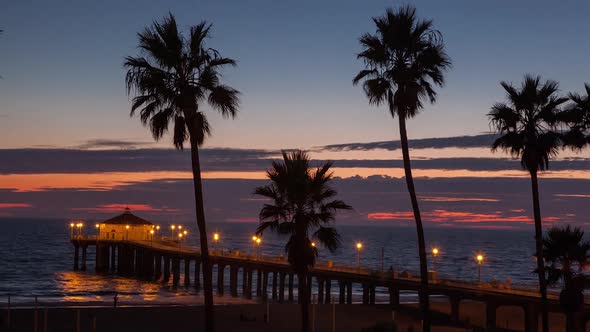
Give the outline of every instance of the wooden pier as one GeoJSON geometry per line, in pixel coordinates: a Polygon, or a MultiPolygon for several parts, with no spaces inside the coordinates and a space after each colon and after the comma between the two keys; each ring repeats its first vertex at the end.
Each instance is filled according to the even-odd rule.
{"type": "MultiPolygon", "coordinates": [[[[172,286],[179,287],[181,273],[184,273],[184,287],[193,287],[198,290],[201,286],[201,264],[200,251],[171,240],[115,240],[86,236],[72,236],[71,241],[74,246],[74,269],[86,270],[87,250],[88,246],[96,246],[95,265],[96,272],[100,273],[115,272],[122,276],[168,283],[172,278],[172,286]]],[[[243,253],[218,250],[212,250],[210,254],[213,267],[217,273],[217,280],[214,284],[218,294],[223,295],[228,285],[230,295],[236,297],[271,299],[276,303],[295,302],[294,292],[296,275],[286,260],[278,257],[254,256],[243,253]],[[242,288],[238,289],[240,274],[242,288]]],[[[353,304],[352,292],[353,285],[360,285],[363,291],[362,304],[374,304],[377,287],[386,290],[389,295],[389,302],[393,307],[400,308],[400,291],[418,291],[420,287],[419,278],[394,276],[390,273],[319,263],[310,270],[308,283],[317,286],[317,303],[329,303],[333,300],[340,304],[353,304]],[[333,299],[333,293],[338,295],[333,299]],[[332,291],[333,287],[339,291],[332,291]]],[[[537,291],[530,289],[497,288],[486,285],[436,278],[430,281],[429,292],[431,296],[435,295],[447,297],[450,303],[450,320],[458,322],[460,302],[464,300],[480,301],[486,304],[486,327],[493,330],[496,326],[496,310],[503,306],[516,306],[523,309],[525,320],[524,331],[537,331],[540,311],[540,299],[537,291]]],[[[561,312],[557,295],[551,294],[549,301],[549,311],[561,312]]],[[[580,323],[585,325],[590,319],[590,305],[585,303],[580,323]]]]}

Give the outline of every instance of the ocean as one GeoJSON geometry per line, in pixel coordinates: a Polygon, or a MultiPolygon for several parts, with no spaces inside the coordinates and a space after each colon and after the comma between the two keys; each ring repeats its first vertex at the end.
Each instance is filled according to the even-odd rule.
{"type": "MultiPolygon", "coordinates": [[[[181,304],[202,300],[192,287],[175,289],[157,282],[147,282],[110,275],[95,275],[94,270],[94,251],[89,248],[87,272],[73,271],[73,247],[69,241],[69,220],[0,219],[0,303],[5,302],[10,295],[12,303],[31,303],[35,297],[42,303],[90,303],[111,302],[115,293],[126,303],[157,304],[181,304]]],[[[440,251],[437,260],[437,274],[442,278],[472,281],[477,281],[477,264],[475,260],[476,253],[482,253],[485,258],[481,271],[483,281],[495,280],[504,283],[509,277],[513,286],[536,287],[534,248],[534,234],[532,227],[529,231],[515,230],[466,229],[450,228],[425,228],[427,248],[437,247],[440,251]]],[[[337,226],[341,239],[341,247],[336,253],[330,253],[320,247],[319,262],[331,260],[337,265],[356,266],[357,260],[356,242],[362,242],[361,266],[380,270],[383,265],[385,270],[406,271],[416,274],[419,268],[415,229],[411,227],[390,227],[370,225],[357,226],[337,226]]],[[[208,233],[219,232],[221,237],[218,248],[250,252],[254,251],[251,238],[257,225],[253,223],[213,223],[208,225],[208,233]]],[[[260,249],[261,255],[278,255],[284,252],[285,239],[265,232],[260,249]]],[[[183,224],[189,229],[188,243],[182,245],[198,246],[196,225],[183,224]]],[[[409,301],[415,300],[415,294],[402,294],[402,300],[409,301]]],[[[86,225],[85,233],[94,234],[94,227],[86,225]]],[[[161,223],[164,235],[168,235],[168,224],[161,223]]],[[[386,300],[386,294],[378,294],[376,298],[386,300]]],[[[362,294],[362,290],[359,286],[354,295],[362,294]]],[[[337,295],[338,287],[332,287],[332,292],[337,295]]],[[[430,255],[429,264],[433,261],[430,255]]]]}

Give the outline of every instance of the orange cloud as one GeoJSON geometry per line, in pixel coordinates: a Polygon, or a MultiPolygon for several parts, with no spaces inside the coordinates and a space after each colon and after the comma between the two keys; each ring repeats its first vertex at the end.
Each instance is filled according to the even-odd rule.
{"type": "Polygon", "coordinates": [[[32,206],[31,204],[23,203],[0,203],[0,209],[7,209],[26,208],[31,208],[32,206]]]}
{"type": "MultiPolygon", "coordinates": [[[[453,224],[466,224],[489,223],[520,223],[529,224],[533,223],[532,217],[523,215],[511,216],[504,215],[500,210],[493,213],[478,213],[462,211],[451,211],[438,209],[436,210],[422,212],[424,221],[435,223],[440,226],[450,226],[453,224]]],[[[397,221],[414,220],[412,211],[400,211],[398,212],[374,212],[367,215],[368,220],[399,220],[397,221]]],[[[556,216],[543,217],[543,222],[548,223],[552,223],[570,217],[566,215],[562,217],[556,216]]]]}
{"type": "Polygon", "coordinates": [[[500,200],[499,199],[489,198],[475,198],[453,197],[434,197],[424,196],[419,198],[421,201],[436,202],[500,202],[500,200]]]}
{"type": "Polygon", "coordinates": [[[581,198],[590,198],[590,194],[556,194],[553,196],[560,197],[564,197],[581,198]]]}
{"type": "Polygon", "coordinates": [[[367,215],[368,219],[373,220],[411,220],[415,219],[412,212],[373,212],[375,213],[370,213],[367,215]]]}

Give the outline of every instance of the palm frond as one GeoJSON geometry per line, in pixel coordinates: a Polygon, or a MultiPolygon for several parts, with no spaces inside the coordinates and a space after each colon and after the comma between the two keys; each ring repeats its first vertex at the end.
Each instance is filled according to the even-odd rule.
{"type": "Polygon", "coordinates": [[[319,243],[331,252],[335,252],[340,246],[341,242],[340,236],[335,228],[331,227],[326,227],[320,226],[317,230],[313,235],[313,239],[314,238],[318,239],[319,243]]]}
{"type": "Polygon", "coordinates": [[[375,34],[365,33],[358,39],[362,50],[357,54],[357,58],[363,61],[366,67],[353,78],[353,86],[361,82],[363,89],[371,105],[379,106],[386,103],[392,116],[396,115],[410,118],[416,115],[423,107],[426,101],[432,103],[436,102],[437,93],[435,87],[440,87],[444,85],[444,72],[451,67],[451,60],[445,52],[442,35],[438,30],[433,29],[433,22],[429,20],[418,20],[416,16],[416,9],[412,6],[403,6],[396,9],[388,8],[383,16],[374,17],[373,21],[376,27],[375,34]]]}
{"type": "Polygon", "coordinates": [[[171,13],[159,21],[155,21],[138,34],[139,47],[143,53],[138,57],[125,57],[124,66],[127,70],[125,81],[128,95],[134,94],[130,112],[132,116],[138,111],[143,124],[150,127],[154,138],[159,139],[167,132],[170,123],[174,121],[174,131],[173,144],[178,149],[182,149],[187,139],[193,144],[202,145],[211,133],[211,128],[206,116],[200,109],[200,103],[207,102],[214,109],[218,110],[224,117],[235,117],[239,107],[239,91],[221,83],[219,68],[235,65],[235,60],[221,56],[217,50],[207,47],[206,40],[210,35],[211,25],[204,22],[190,28],[188,39],[183,36],[178,27],[175,17],[171,13]]]}

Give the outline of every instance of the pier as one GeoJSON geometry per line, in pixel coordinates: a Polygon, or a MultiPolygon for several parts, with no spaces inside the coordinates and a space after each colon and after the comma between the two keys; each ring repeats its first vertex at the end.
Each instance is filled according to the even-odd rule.
{"type": "MultiPolygon", "coordinates": [[[[197,290],[201,288],[201,255],[198,249],[182,245],[177,240],[161,239],[140,240],[110,239],[93,236],[73,236],[70,241],[74,246],[74,269],[86,270],[87,250],[89,246],[96,246],[95,267],[97,273],[116,273],[122,276],[167,283],[172,282],[173,287],[193,287],[197,290]],[[183,285],[179,285],[183,274],[183,285]]],[[[221,296],[228,289],[231,296],[238,297],[267,299],[277,303],[295,303],[296,275],[286,260],[280,257],[271,257],[213,249],[210,253],[212,267],[218,274],[213,286],[221,296]]],[[[309,280],[317,290],[317,303],[353,304],[352,292],[353,286],[359,286],[363,289],[362,304],[374,304],[376,289],[386,290],[389,295],[389,303],[394,308],[403,309],[404,305],[400,304],[400,291],[418,291],[420,287],[420,279],[415,277],[395,275],[390,272],[375,271],[363,268],[340,266],[321,262],[310,269],[309,280]]],[[[540,298],[538,292],[532,289],[516,289],[496,288],[479,284],[437,278],[429,282],[429,295],[445,296],[450,303],[450,314],[445,319],[459,323],[459,310],[461,301],[470,300],[486,303],[486,327],[493,330],[496,326],[496,310],[504,306],[514,306],[522,308],[525,319],[524,331],[537,331],[540,310],[540,298]]],[[[558,297],[552,294],[549,299],[549,311],[561,312],[558,297]]],[[[585,325],[590,319],[590,306],[585,304],[581,321],[585,325]]]]}

